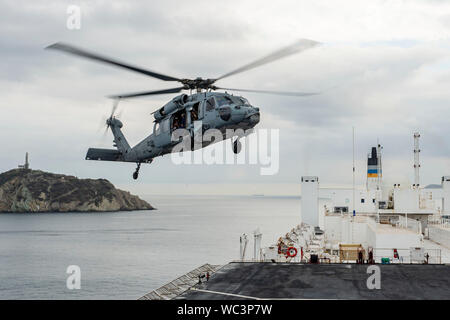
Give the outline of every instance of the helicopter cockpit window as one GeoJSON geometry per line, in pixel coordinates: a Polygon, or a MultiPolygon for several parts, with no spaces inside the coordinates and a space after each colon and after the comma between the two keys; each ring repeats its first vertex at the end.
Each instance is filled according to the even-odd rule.
{"type": "Polygon", "coordinates": [[[234,96],[230,98],[234,101],[237,105],[248,104],[249,104],[247,100],[246,99],[241,97],[236,97],[234,96]]]}
{"type": "Polygon", "coordinates": [[[230,97],[219,95],[221,96],[216,96],[216,100],[219,106],[226,105],[228,105],[234,102],[229,98],[230,97]]]}
{"type": "Polygon", "coordinates": [[[206,102],[206,111],[211,111],[215,109],[215,102],[213,98],[209,98],[206,102]]]}

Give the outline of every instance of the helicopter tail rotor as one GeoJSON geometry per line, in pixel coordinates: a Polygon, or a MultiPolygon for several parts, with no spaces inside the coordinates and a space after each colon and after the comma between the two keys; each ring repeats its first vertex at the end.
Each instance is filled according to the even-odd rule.
{"type": "Polygon", "coordinates": [[[114,99],[112,108],[110,116],[107,118],[106,123],[106,131],[110,128],[112,121],[115,117],[114,115],[118,107],[118,105],[120,100],[121,99],[117,98],[115,99],[114,99]]]}
{"type": "Polygon", "coordinates": [[[103,116],[99,130],[103,127],[104,128],[102,138],[102,140],[104,140],[108,131],[108,130],[111,126],[112,120],[116,119],[121,117],[122,111],[120,111],[116,116],[115,114],[118,108],[118,105],[120,101],[120,99],[115,99],[114,98],[112,107],[109,116],[103,116]]]}

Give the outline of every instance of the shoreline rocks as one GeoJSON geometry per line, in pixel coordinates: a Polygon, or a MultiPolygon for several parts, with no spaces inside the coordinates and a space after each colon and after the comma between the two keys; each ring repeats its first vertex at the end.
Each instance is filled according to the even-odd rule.
{"type": "Polygon", "coordinates": [[[130,193],[116,188],[107,179],[78,179],[77,177],[59,174],[50,173],[38,170],[24,169],[14,169],[0,174],[0,213],[27,213],[50,212],[103,212],[120,211],[143,210],[150,210],[154,209],[149,203],[130,193]]]}

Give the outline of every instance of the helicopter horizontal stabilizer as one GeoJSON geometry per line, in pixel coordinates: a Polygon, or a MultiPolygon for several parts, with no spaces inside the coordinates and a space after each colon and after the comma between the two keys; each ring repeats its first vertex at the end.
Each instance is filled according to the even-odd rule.
{"type": "Polygon", "coordinates": [[[86,155],[86,160],[90,160],[109,161],[123,161],[123,159],[121,153],[117,150],[111,149],[89,148],[86,155]]]}

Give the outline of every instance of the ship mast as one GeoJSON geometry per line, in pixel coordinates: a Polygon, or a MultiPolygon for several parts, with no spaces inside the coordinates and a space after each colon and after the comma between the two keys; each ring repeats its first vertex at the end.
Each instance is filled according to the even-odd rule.
{"type": "Polygon", "coordinates": [[[420,152],[419,145],[419,140],[420,136],[419,132],[415,132],[414,135],[414,169],[415,173],[414,182],[414,186],[419,187],[419,182],[420,184],[419,177],[419,171],[420,167],[419,156],[420,152]]]}
{"type": "Polygon", "coordinates": [[[353,200],[353,215],[354,217],[356,213],[355,208],[356,207],[355,200],[355,129],[353,126],[352,130],[353,148],[352,153],[353,151],[353,178],[353,200]]]}

